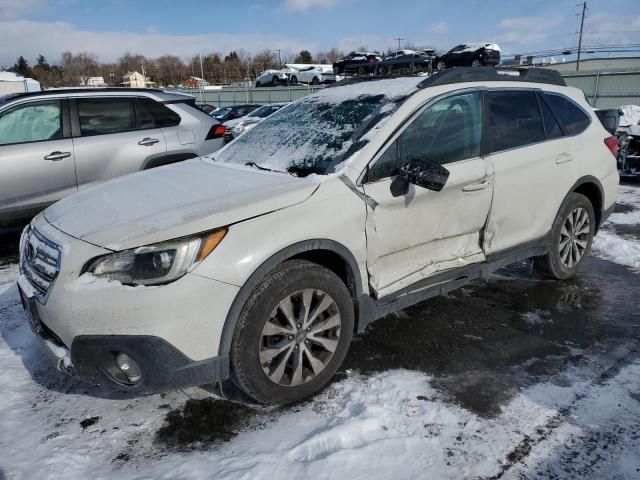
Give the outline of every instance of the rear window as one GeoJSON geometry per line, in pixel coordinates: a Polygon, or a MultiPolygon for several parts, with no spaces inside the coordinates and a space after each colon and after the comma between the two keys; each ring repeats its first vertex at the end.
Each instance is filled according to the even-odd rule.
{"type": "Polygon", "coordinates": [[[536,95],[533,91],[504,91],[500,92],[489,92],[488,96],[489,108],[489,134],[491,153],[524,146],[545,140],[545,133],[536,95]]]}
{"type": "Polygon", "coordinates": [[[541,108],[543,116],[545,131],[547,139],[554,139],[562,137],[563,133],[558,122],[556,118],[544,100],[542,99],[540,103],[541,108]]]}
{"type": "Polygon", "coordinates": [[[151,99],[143,97],[139,99],[141,104],[154,120],[156,127],[169,127],[178,125],[180,123],[181,119],[179,115],[167,107],[151,99]]]}
{"type": "Polygon", "coordinates": [[[569,135],[574,135],[580,133],[586,129],[590,123],[590,117],[579,107],[572,101],[563,95],[550,93],[544,93],[543,97],[551,109],[562,125],[565,131],[569,135]]]}

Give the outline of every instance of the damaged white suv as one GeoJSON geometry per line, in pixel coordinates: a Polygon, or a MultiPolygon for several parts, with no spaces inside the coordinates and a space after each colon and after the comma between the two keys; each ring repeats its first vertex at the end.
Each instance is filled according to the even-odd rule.
{"type": "Polygon", "coordinates": [[[445,70],[430,77],[349,80],[288,105],[213,156],[122,177],[64,199],[34,219],[21,240],[19,289],[31,323],[65,370],[105,383],[131,389],[158,390],[230,380],[258,402],[281,403],[298,400],[321,389],[340,367],[354,333],[363,331],[368,323],[388,313],[458,287],[514,261],[532,257],[547,274],[560,280],[574,275],[590,249],[593,236],[612,209],[618,183],[615,154],[617,143],[604,129],[578,89],[568,88],[557,72],[532,70],[504,75],[490,68],[445,70]]]}

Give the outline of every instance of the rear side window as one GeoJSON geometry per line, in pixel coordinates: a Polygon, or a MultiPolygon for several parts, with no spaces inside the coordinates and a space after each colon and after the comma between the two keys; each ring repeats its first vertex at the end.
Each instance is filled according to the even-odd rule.
{"type": "Polygon", "coordinates": [[[170,127],[180,124],[181,119],[179,115],[167,107],[149,98],[139,98],[140,102],[147,112],[153,117],[156,127],[170,127]]]}
{"type": "Polygon", "coordinates": [[[77,104],[81,134],[85,136],[99,135],[117,133],[136,130],[133,103],[132,99],[116,98],[101,98],[99,99],[78,99],[77,104]]]}
{"type": "Polygon", "coordinates": [[[540,106],[541,108],[544,122],[544,126],[547,139],[554,139],[562,137],[563,133],[558,122],[556,118],[542,97],[541,99],[540,106]]]}
{"type": "Polygon", "coordinates": [[[491,153],[524,146],[545,140],[545,133],[536,95],[533,91],[501,91],[501,92],[488,92],[489,120],[489,133],[490,149],[491,153]]]}
{"type": "Polygon", "coordinates": [[[544,93],[544,98],[553,112],[561,123],[565,131],[569,135],[574,135],[580,133],[586,129],[590,123],[590,117],[579,107],[573,102],[564,96],[558,94],[544,93]]]}
{"type": "Polygon", "coordinates": [[[15,107],[0,115],[0,145],[4,145],[60,139],[62,135],[61,109],[59,101],[53,101],[33,102],[15,107]]]}

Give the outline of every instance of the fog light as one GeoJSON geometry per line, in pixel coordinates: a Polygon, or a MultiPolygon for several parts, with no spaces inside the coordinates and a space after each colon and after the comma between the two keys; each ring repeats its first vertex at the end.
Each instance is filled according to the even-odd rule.
{"type": "Polygon", "coordinates": [[[142,377],[141,371],[137,363],[130,357],[124,353],[116,353],[115,362],[118,369],[126,378],[129,384],[135,384],[141,381],[142,377]]]}

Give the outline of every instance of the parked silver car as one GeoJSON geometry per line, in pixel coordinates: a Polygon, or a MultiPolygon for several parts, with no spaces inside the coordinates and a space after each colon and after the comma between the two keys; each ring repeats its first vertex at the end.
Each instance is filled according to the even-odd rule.
{"type": "Polygon", "coordinates": [[[102,89],[69,89],[17,94],[0,97],[0,221],[0,229],[25,223],[37,213],[61,198],[96,183],[125,174],[201,156],[217,151],[223,144],[224,129],[219,122],[197,108],[192,96],[159,90],[106,88],[102,89]]]}

